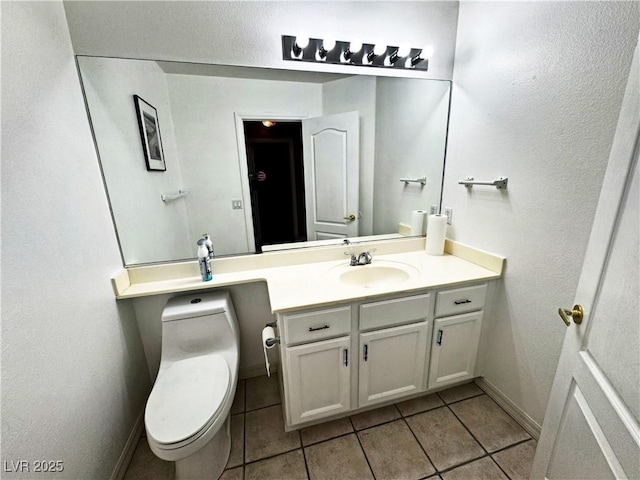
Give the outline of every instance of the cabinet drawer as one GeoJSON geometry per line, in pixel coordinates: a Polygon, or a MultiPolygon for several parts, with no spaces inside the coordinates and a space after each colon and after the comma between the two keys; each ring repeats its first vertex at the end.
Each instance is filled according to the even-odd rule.
{"type": "Polygon", "coordinates": [[[363,331],[389,326],[404,324],[425,319],[429,317],[430,307],[430,294],[424,294],[408,297],[388,300],[372,303],[364,304],[360,306],[360,330],[363,331]]]}
{"type": "Polygon", "coordinates": [[[339,308],[307,312],[298,314],[284,315],[283,320],[284,340],[286,345],[309,342],[342,335],[349,334],[351,330],[351,306],[345,306],[339,308]]]}
{"type": "Polygon", "coordinates": [[[488,285],[484,284],[475,286],[443,291],[437,293],[436,308],[436,317],[444,316],[462,313],[479,310],[483,308],[485,301],[487,286],[488,285]]]}

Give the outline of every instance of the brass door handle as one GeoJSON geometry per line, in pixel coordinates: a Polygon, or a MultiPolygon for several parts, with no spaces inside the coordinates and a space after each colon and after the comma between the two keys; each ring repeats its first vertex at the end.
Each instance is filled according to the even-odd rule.
{"type": "Polygon", "coordinates": [[[583,309],[581,305],[577,304],[578,305],[574,305],[573,309],[571,310],[563,308],[559,308],[558,311],[559,314],[566,326],[569,327],[570,323],[569,316],[573,319],[574,323],[578,325],[582,323],[583,315],[583,309]]]}
{"type": "Polygon", "coordinates": [[[345,220],[354,221],[356,220],[356,216],[353,214],[351,214],[345,217],[343,217],[345,220]]]}

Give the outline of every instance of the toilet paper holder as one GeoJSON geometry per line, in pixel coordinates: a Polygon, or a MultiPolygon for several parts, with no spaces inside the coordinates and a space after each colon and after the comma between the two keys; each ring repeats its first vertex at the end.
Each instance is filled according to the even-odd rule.
{"type": "MultiPolygon", "coordinates": [[[[277,336],[274,338],[270,338],[265,341],[267,347],[271,347],[275,345],[280,343],[280,338],[281,337],[277,336]]],[[[265,324],[265,327],[268,327],[277,328],[277,322],[271,322],[265,324]]]]}

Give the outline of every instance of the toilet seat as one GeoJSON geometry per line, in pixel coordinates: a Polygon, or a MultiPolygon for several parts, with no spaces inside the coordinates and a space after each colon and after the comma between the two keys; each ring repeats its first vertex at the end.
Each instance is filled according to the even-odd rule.
{"type": "Polygon", "coordinates": [[[145,419],[147,433],[156,443],[159,448],[166,449],[178,448],[190,442],[208,428],[215,421],[218,412],[222,407],[231,385],[229,366],[222,355],[212,354],[177,361],[170,366],[156,380],[146,406],[145,419]]]}

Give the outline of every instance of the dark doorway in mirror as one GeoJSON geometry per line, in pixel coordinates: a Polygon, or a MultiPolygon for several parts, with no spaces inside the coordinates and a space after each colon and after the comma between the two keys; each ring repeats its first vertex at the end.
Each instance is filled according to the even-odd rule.
{"type": "Polygon", "coordinates": [[[307,241],[302,143],[302,126],[300,121],[274,121],[266,118],[264,121],[243,121],[244,129],[248,168],[256,252],[261,252],[264,245],[307,241]]]}

